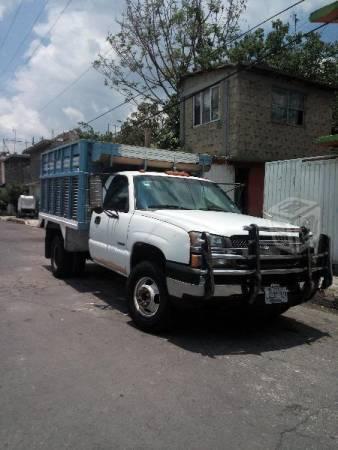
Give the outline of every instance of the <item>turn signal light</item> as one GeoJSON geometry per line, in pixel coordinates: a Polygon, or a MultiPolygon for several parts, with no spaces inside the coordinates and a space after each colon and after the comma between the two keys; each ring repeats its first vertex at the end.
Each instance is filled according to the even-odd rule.
{"type": "Polygon", "coordinates": [[[200,255],[195,254],[191,254],[191,264],[190,264],[192,268],[201,268],[202,264],[202,256],[200,255]]]}

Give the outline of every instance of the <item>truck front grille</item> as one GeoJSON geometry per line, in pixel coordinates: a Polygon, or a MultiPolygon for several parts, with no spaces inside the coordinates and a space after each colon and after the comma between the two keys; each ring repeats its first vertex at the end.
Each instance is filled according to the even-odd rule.
{"type": "MultiPolygon", "coordinates": [[[[262,236],[259,242],[260,246],[260,253],[263,255],[272,255],[299,254],[301,250],[301,243],[298,237],[278,236],[262,236]]],[[[249,237],[247,236],[231,236],[231,243],[233,248],[247,249],[248,245],[249,237]]]]}

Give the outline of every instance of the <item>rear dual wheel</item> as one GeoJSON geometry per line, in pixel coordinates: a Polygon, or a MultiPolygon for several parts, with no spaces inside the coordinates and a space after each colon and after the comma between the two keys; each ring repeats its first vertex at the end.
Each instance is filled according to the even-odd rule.
{"type": "Polygon", "coordinates": [[[57,235],[52,241],[51,246],[51,266],[53,275],[57,278],[67,278],[73,276],[78,276],[82,274],[85,268],[85,264],[86,260],[85,254],[78,252],[69,252],[64,249],[64,242],[61,236],[57,235]]]}

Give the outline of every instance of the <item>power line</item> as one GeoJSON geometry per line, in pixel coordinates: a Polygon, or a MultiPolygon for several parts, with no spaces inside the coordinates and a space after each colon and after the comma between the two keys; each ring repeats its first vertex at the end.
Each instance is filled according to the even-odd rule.
{"type": "Polygon", "coordinates": [[[35,19],[30,29],[21,41],[15,52],[13,56],[7,65],[5,69],[2,73],[3,74],[7,72],[11,64],[16,57],[19,51],[26,40],[32,32],[33,29],[35,25],[41,16],[43,12],[49,1],[50,0],[46,0],[35,19]]]}
{"type": "Polygon", "coordinates": [[[287,11],[297,6],[305,1],[306,0],[300,0],[295,3],[291,5],[288,7],[264,20],[258,24],[254,26],[245,32],[242,33],[229,42],[229,44],[230,44],[240,39],[246,35],[250,33],[254,30],[268,22],[287,11]]]}
{"type": "Polygon", "coordinates": [[[128,99],[127,97],[124,101],[117,105],[102,113],[96,117],[86,122],[87,125],[95,121],[109,113],[112,112],[117,109],[128,103],[129,103],[134,100],[138,97],[142,95],[144,95],[144,93],[140,93],[128,99]]]}
{"type": "MultiPolygon", "coordinates": [[[[77,78],[76,78],[51,99],[38,110],[38,112],[42,112],[44,110],[52,103],[66,92],[79,81],[93,68],[92,64],[90,64],[82,73],[81,72],[77,78]]],[[[112,50],[113,49],[109,49],[103,56],[107,56],[112,50]]]]}
{"type": "Polygon", "coordinates": [[[0,51],[1,51],[6,42],[10,32],[14,24],[22,6],[23,2],[23,0],[21,0],[21,1],[16,10],[14,14],[11,22],[8,28],[5,36],[0,46],[0,51]]]}
{"type": "MultiPolygon", "coordinates": [[[[90,66],[85,70],[74,80],[57,94],[50,100],[37,111],[42,112],[52,103],[66,92],[72,87],[89,72],[93,68],[91,63],[90,66]]],[[[255,29],[276,17],[305,1],[306,0],[300,0],[295,3],[277,13],[261,22],[247,31],[242,33],[228,43],[230,44],[239,39],[243,37],[247,34],[251,32],[255,29]]],[[[114,110],[126,103],[124,102],[117,106],[111,109],[114,110]]],[[[112,51],[111,49],[105,53],[107,54],[102,55],[105,56],[112,51]]],[[[107,114],[112,111],[109,110],[105,112],[107,114]]],[[[130,100],[131,101],[133,100],[133,96],[130,100]]],[[[138,97],[139,95],[135,96],[138,97]]],[[[95,120],[90,120],[93,121],[95,120]]]]}
{"type": "MultiPolygon", "coordinates": [[[[184,97],[168,107],[158,111],[154,113],[149,117],[140,121],[137,125],[141,125],[145,122],[179,105],[199,93],[218,84],[223,81],[227,80],[239,73],[243,71],[249,70],[255,66],[262,64],[263,61],[261,59],[249,64],[240,66],[240,67],[224,77],[217,80],[217,81],[210,84],[184,97]]],[[[288,42],[279,48],[278,52],[272,50],[263,55],[263,58],[266,58],[270,56],[277,55],[282,51],[300,40],[298,36],[296,38],[288,42]]],[[[306,33],[302,35],[302,38],[306,37],[315,32],[323,28],[329,24],[325,23],[320,25],[306,33]]],[[[87,124],[92,122],[105,115],[111,111],[107,111],[85,123],[87,124]]],[[[123,105],[120,104],[113,108],[116,109],[123,105]]],[[[128,101],[127,99],[123,104],[127,103],[128,101]]]]}
{"type": "MultiPolygon", "coordinates": [[[[53,24],[47,32],[43,37],[44,38],[46,38],[52,31],[55,27],[62,16],[73,0],[68,0],[68,1],[64,7],[58,15],[56,19],[53,24]]],[[[36,53],[38,49],[42,46],[42,40],[36,47],[33,51],[31,55],[28,57],[26,61],[24,61],[24,64],[27,64],[33,57],[36,53]]]]}
{"type": "MultiPolygon", "coordinates": [[[[201,89],[192,93],[171,105],[169,108],[163,108],[168,110],[180,105],[182,103],[202,91],[208,88],[215,86],[221,82],[227,80],[242,71],[248,70],[256,65],[261,64],[263,60],[259,60],[247,65],[243,66],[224,77],[209,85],[205,86],[201,89]]],[[[278,52],[274,51],[267,52],[263,57],[264,58],[277,54],[298,41],[299,37],[298,36],[294,39],[293,39],[280,47],[278,52]]],[[[100,118],[104,116],[110,112],[119,108],[128,102],[127,98],[123,103],[115,106],[109,110],[92,119],[84,123],[89,124],[100,118]]],[[[324,23],[315,28],[308,32],[302,35],[302,39],[303,38],[321,29],[328,25],[328,23],[324,23]]],[[[159,115],[166,111],[160,110],[148,118],[140,121],[138,124],[139,125],[154,117],[159,115]]]]}

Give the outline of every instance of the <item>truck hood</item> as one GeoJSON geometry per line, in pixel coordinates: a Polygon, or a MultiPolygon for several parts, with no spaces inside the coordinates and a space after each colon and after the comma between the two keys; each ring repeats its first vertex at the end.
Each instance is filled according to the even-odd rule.
{"type": "Polygon", "coordinates": [[[278,222],[252,216],[242,214],[227,212],[192,210],[157,210],[153,211],[139,210],[135,213],[168,223],[183,229],[188,232],[193,231],[208,232],[212,234],[227,236],[238,235],[244,235],[248,232],[242,229],[245,226],[255,224],[259,226],[292,228],[294,225],[278,222]]]}

